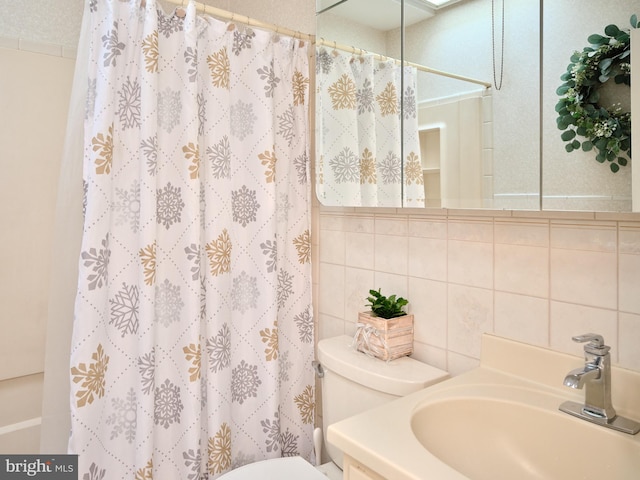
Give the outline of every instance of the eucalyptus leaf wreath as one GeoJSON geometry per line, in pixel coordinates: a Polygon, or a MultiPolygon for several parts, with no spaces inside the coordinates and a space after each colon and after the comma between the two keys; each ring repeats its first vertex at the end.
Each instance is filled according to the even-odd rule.
{"type": "MultiPolygon", "coordinates": [[[[604,35],[593,34],[588,37],[589,47],[585,47],[582,52],[574,52],[565,73],[560,77],[564,82],[555,92],[561,97],[556,106],[558,128],[563,131],[561,137],[566,143],[565,148],[568,153],[580,149],[586,152],[595,150],[597,162],[603,163],[608,162],[612,172],[616,172],[631,159],[631,112],[623,112],[619,103],[607,108],[599,103],[600,99],[599,89],[612,78],[615,83],[630,86],[631,82],[630,47],[630,29],[619,29],[616,25],[608,25],[604,30],[604,35]],[[575,137],[584,137],[582,142],[575,137]]],[[[630,17],[631,28],[638,28],[640,24],[635,14],[630,17]]]]}

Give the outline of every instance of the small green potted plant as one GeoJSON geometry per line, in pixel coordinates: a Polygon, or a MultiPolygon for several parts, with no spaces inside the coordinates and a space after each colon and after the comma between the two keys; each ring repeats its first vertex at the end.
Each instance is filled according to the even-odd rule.
{"type": "Polygon", "coordinates": [[[413,353],[414,315],[406,312],[406,308],[409,302],[405,298],[395,295],[386,296],[381,293],[381,289],[373,290],[369,290],[370,295],[366,300],[370,303],[364,304],[372,310],[359,313],[356,333],[354,339],[358,350],[381,359],[389,361],[413,353]]]}
{"type": "Polygon", "coordinates": [[[394,317],[402,316],[407,314],[404,308],[408,303],[408,301],[402,297],[397,297],[395,294],[388,297],[382,295],[380,289],[376,290],[370,290],[368,294],[372,295],[366,298],[368,302],[365,306],[371,307],[371,311],[376,315],[385,319],[396,318],[394,317]]]}

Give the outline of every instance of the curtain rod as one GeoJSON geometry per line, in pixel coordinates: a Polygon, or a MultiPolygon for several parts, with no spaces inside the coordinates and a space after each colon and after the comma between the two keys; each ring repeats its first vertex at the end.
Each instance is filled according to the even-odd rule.
{"type": "MultiPolygon", "coordinates": [[[[199,10],[203,13],[227,20],[271,31],[303,40],[311,41],[317,45],[321,45],[348,52],[362,55],[366,53],[371,53],[359,48],[337,44],[335,41],[331,42],[321,39],[317,39],[314,35],[306,34],[279,26],[259,21],[250,17],[234,13],[198,2],[194,2],[197,10],[199,10]]],[[[419,64],[405,61],[404,65],[413,67],[420,71],[459,80],[484,86],[486,88],[490,88],[492,83],[427,67],[419,64]]],[[[164,0],[165,2],[173,4],[183,8],[188,4],[188,0],[164,0]]],[[[382,59],[387,59],[397,61],[399,60],[379,54],[372,54],[382,59]]],[[[144,5],[145,0],[142,0],[142,5],[144,5]]]]}
{"type": "MultiPolygon", "coordinates": [[[[420,71],[459,80],[484,86],[485,88],[489,88],[493,85],[489,82],[488,82],[469,77],[438,70],[416,63],[405,61],[404,60],[403,65],[413,67],[420,71]]],[[[321,38],[316,40],[316,44],[351,53],[360,55],[369,54],[377,56],[380,60],[392,60],[398,63],[402,62],[397,59],[380,54],[369,52],[360,48],[339,44],[333,41],[328,41],[321,38]]]]}

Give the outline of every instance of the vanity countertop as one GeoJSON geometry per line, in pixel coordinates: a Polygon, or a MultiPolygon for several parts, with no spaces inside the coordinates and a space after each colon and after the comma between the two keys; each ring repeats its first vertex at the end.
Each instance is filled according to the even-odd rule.
{"type": "MultiPolygon", "coordinates": [[[[389,480],[420,480],[424,479],[455,480],[468,478],[439,459],[423,446],[414,433],[411,425],[414,412],[426,404],[479,397],[485,399],[526,404],[532,408],[545,409],[555,415],[559,405],[566,400],[584,402],[584,390],[573,390],[562,385],[564,374],[584,364],[583,358],[486,334],[483,337],[480,367],[412,394],[328,426],[327,440],[349,456],[389,480]]],[[[612,395],[614,407],[619,415],[640,421],[640,373],[612,366],[612,395]]],[[[640,449],[640,434],[628,438],[640,449]]],[[[615,431],[613,435],[627,435],[615,431]]],[[[557,415],[567,415],[559,411],[557,415]]]]}

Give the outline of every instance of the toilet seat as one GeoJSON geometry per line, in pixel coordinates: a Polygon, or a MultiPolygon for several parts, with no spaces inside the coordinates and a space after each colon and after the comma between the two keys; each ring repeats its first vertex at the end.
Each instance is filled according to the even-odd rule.
{"type": "Polygon", "coordinates": [[[219,477],[219,480],[254,480],[258,479],[263,480],[327,480],[327,477],[314,468],[311,464],[300,457],[285,457],[265,460],[246,465],[219,477]]]}

